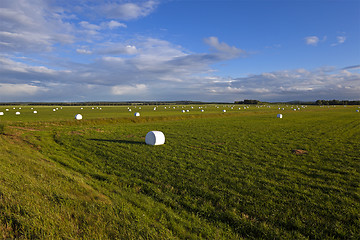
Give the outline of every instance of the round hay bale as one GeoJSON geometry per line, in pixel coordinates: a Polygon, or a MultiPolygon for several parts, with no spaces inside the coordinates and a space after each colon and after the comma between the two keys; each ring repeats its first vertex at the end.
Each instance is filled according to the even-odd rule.
{"type": "Polygon", "coordinates": [[[20,112],[17,112],[14,114],[19,115],[20,115],[20,112]]]}
{"type": "Polygon", "coordinates": [[[182,110],[183,113],[185,113],[185,110],[182,110]]]}
{"type": "Polygon", "coordinates": [[[223,110],[224,114],[226,111],[227,110],[223,110]]]}
{"type": "Polygon", "coordinates": [[[83,116],[80,114],[76,114],[75,117],[76,120],[82,120],[83,116]]]}
{"type": "Polygon", "coordinates": [[[277,118],[282,118],[284,116],[281,114],[277,114],[277,118]]]}
{"type": "Polygon", "coordinates": [[[151,131],[147,133],[145,139],[145,143],[149,145],[161,145],[165,143],[165,138],[164,134],[160,131],[151,131]]]}
{"type": "Polygon", "coordinates": [[[140,115],[140,113],[139,112],[135,112],[134,115],[135,117],[139,117],[140,115]]]}
{"type": "Polygon", "coordinates": [[[4,114],[4,112],[0,112],[0,116],[3,116],[4,114]]]}
{"type": "Polygon", "coordinates": [[[35,114],[37,114],[37,111],[35,110],[32,112],[35,114]]]}
{"type": "Polygon", "coordinates": [[[356,110],[356,112],[359,112],[359,110],[356,110]]]}

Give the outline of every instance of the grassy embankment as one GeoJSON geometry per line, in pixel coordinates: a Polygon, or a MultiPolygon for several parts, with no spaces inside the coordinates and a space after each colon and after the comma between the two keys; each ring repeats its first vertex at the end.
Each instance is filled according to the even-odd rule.
{"type": "Polygon", "coordinates": [[[40,108],[35,120],[30,109],[23,107],[21,116],[10,115],[10,111],[0,118],[0,125],[6,126],[0,133],[0,237],[7,238],[21,237],[26,239],[47,238],[84,239],[147,239],[262,239],[358,239],[360,235],[360,122],[360,116],[353,107],[322,108],[312,107],[296,111],[286,107],[283,119],[276,119],[277,108],[228,109],[228,113],[221,113],[222,107],[208,106],[203,114],[197,109],[184,114],[180,112],[180,108],[153,111],[153,107],[144,107],[140,110],[141,118],[135,118],[126,108],[84,109],[85,120],[81,121],[71,120],[80,109],[70,107],[54,112],[49,108],[40,108]],[[144,136],[151,130],[162,130],[166,137],[166,144],[161,146],[149,146],[144,144],[144,136]],[[292,153],[293,148],[306,150],[308,154],[296,155],[292,153]]]}

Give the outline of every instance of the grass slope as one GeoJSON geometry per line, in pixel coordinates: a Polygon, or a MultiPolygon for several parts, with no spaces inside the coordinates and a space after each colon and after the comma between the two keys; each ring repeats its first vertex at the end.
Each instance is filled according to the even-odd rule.
{"type": "MultiPolygon", "coordinates": [[[[5,120],[4,134],[0,135],[0,237],[8,238],[123,239],[336,239],[358,239],[360,235],[360,156],[360,117],[353,108],[309,108],[299,111],[285,110],[283,119],[276,119],[277,110],[269,109],[228,110],[226,114],[220,113],[221,109],[209,105],[205,113],[181,114],[179,109],[163,109],[155,113],[153,107],[143,108],[142,118],[130,117],[127,108],[116,108],[104,109],[104,118],[91,117],[81,122],[60,117],[55,120],[48,116],[33,121],[25,115],[21,121],[12,116],[5,120]],[[162,130],[166,137],[166,144],[161,146],[149,146],[144,144],[144,136],[151,130],[162,130]],[[305,149],[309,154],[295,155],[291,149],[305,149]]],[[[74,116],[74,109],[63,108],[65,116],[74,116]]],[[[88,108],[86,115],[93,114],[88,108]]]]}

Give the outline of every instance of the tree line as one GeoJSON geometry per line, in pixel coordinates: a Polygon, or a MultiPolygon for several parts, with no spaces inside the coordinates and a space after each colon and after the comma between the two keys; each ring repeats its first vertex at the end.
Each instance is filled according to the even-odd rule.
{"type": "Polygon", "coordinates": [[[351,101],[349,100],[318,100],[314,103],[317,105],[360,105],[360,100],[351,101]]]}

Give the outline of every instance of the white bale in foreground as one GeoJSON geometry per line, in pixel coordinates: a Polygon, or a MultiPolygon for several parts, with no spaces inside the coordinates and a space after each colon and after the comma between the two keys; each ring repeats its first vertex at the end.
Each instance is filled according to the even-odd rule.
{"type": "Polygon", "coordinates": [[[356,110],[356,112],[359,112],[359,110],[356,110]]]}
{"type": "Polygon", "coordinates": [[[227,110],[223,110],[224,114],[226,111],[227,110]]]}
{"type": "Polygon", "coordinates": [[[0,112],[1,117],[3,114],[4,116],[4,112],[0,112]]]}
{"type": "Polygon", "coordinates": [[[82,120],[82,118],[83,118],[81,114],[77,114],[76,116],[75,114],[75,119],[78,120],[82,120]]]}
{"type": "Polygon", "coordinates": [[[140,115],[140,113],[139,112],[135,112],[134,116],[137,117],[141,116],[140,115]]]}
{"type": "Polygon", "coordinates": [[[20,115],[20,112],[17,112],[14,114],[19,115],[20,115]]]}
{"type": "Polygon", "coordinates": [[[284,116],[281,114],[277,114],[277,118],[282,118],[284,116]]]}
{"type": "Polygon", "coordinates": [[[32,112],[35,114],[37,114],[37,111],[35,110],[32,112]]]}
{"type": "Polygon", "coordinates": [[[145,143],[149,145],[161,145],[165,143],[165,138],[164,134],[160,131],[152,131],[148,132],[145,138],[145,143]]]}

